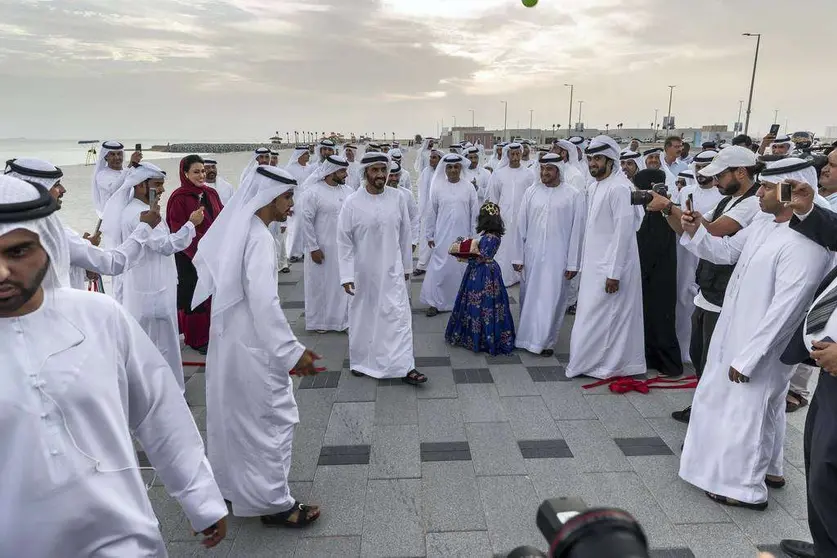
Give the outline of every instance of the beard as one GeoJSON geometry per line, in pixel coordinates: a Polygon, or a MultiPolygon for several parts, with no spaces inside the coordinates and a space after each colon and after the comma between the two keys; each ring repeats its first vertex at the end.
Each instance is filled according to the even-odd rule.
{"type": "Polygon", "coordinates": [[[696,180],[699,186],[703,188],[707,188],[712,184],[713,180],[713,178],[704,177],[701,175],[696,176],[696,180]]]}
{"type": "Polygon", "coordinates": [[[723,195],[727,196],[731,196],[738,192],[742,184],[736,180],[731,181],[726,187],[719,186],[718,188],[723,195]]]}
{"type": "Polygon", "coordinates": [[[28,302],[38,291],[41,286],[50,266],[50,258],[47,256],[46,262],[42,268],[37,271],[28,284],[24,284],[12,281],[7,281],[3,283],[17,288],[20,292],[11,298],[0,300],[0,312],[7,313],[15,312],[28,302]]]}
{"type": "Polygon", "coordinates": [[[217,173],[207,173],[206,178],[206,182],[215,183],[217,177],[217,173]]]}
{"type": "Polygon", "coordinates": [[[339,178],[335,176],[333,179],[334,182],[338,185],[344,185],[346,182],[346,178],[339,178]]]}
{"type": "Polygon", "coordinates": [[[377,178],[369,181],[368,182],[375,190],[379,191],[383,191],[386,186],[386,178],[377,178]]]}

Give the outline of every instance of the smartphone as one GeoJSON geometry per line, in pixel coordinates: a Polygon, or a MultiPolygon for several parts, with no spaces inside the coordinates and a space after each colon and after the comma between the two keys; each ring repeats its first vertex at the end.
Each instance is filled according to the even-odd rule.
{"type": "Polygon", "coordinates": [[[693,211],[693,194],[691,193],[687,195],[686,204],[686,209],[689,213],[693,211]]]}
{"type": "Polygon", "coordinates": [[[141,143],[137,143],[136,145],[135,143],[135,151],[140,152],[142,151],[142,145],[141,143]]]}
{"type": "Polygon", "coordinates": [[[770,130],[769,134],[772,136],[776,136],[777,135],[780,128],[780,124],[772,124],[770,130]]]}
{"type": "Polygon", "coordinates": [[[790,203],[792,200],[792,185],[788,182],[781,182],[779,185],[779,201],[783,203],[790,203]]]}
{"type": "Polygon", "coordinates": [[[152,209],[153,208],[157,200],[157,195],[156,188],[150,188],[148,189],[149,199],[149,205],[152,209]]]}

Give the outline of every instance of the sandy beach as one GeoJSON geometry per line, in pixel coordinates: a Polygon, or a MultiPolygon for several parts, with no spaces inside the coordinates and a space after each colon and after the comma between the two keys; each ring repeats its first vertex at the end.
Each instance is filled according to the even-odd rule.
{"type": "MultiPolygon", "coordinates": [[[[64,173],[62,183],[67,190],[60,213],[63,222],[78,232],[92,232],[95,228],[97,220],[92,201],[91,184],[93,166],[79,165],[61,166],[64,173]]],[[[219,174],[233,185],[237,186],[241,172],[248,163],[252,154],[247,152],[212,155],[218,162],[219,174]]],[[[161,207],[164,212],[169,193],[179,186],[178,169],[179,162],[182,158],[182,154],[172,154],[170,158],[155,158],[152,162],[167,172],[166,193],[162,196],[161,207]]],[[[404,154],[405,168],[411,171],[414,187],[417,179],[412,170],[416,152],[413,148],[404,154]]],[[[284,167],[291,155],[292,149],[280,149],[280,166],[284,167]]],[[[130,152],[126,151],[125,160],[129,160],[130,152]]]]}

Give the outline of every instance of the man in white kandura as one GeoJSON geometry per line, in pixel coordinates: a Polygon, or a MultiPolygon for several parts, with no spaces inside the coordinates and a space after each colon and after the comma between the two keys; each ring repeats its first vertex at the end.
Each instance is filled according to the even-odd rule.
{"type": "Polygon", "coordinates": [[[476,191],[471,183],[465,179],[469,161],[460,155],[448,154],[442,158],[435,172],[431,187],[430,202],[425,227],[428,244],[432,251],[426,277],[423,282],[420,294],[421,303],[429,305],[426,314],[429,318],[437,315],[439,311],[448,312],[452,310],[467,266],[448,254],[448,248],[459,238],[474,237],[479,208],[476,191]]]}
{"type": "Polygon", "coordinates": [[[480,156],[478,148],[474,147],[470,147],[465,150],[464,156],[468,159],[469,164],[467,168],[464,172],[468,175],[467,179],[474,187],[477,193],[478,205],[481,206],[484,202],[488,194],[488,186],[492,173],[480,165],[480,156]]]}
{"type": "MultiPolygon", "coordinates": [[[[500,208],[501,216],[508,231],[516,231],[517,223],[517,214],[525,192],[535,182],[535,176],[531,169],[525,167],[521,164],[522,148],[521,143],[512,143],[503,148],[503,155],[499,164],[492,174],[489,183],[487,200],[497,204],[500,208]]],[[[502,243],[495,256],[495,261],[500,265],[504,283],[508,287],[518,283],[521,275],[514,270],[511,261],[513,254],[512,242],[502,243]]]]}
{"type": "Polygon", "coordinates": [[[429,208],[430,194],[432,183],[436,168],[444,153],[438,149],[432,148],[428,157],[428,163],[422,170],[419,177],[417,195],[418,193],[419,227],[419,236],[418,259],[415,271],[414,276],[418,277],[426,273],[426,269],[432,255],[432,251],[428,245],[426,237],[426,219],[429,208]]]}
{"type": "MultiPolygon", "coordinates": [[[[706,231],[700,213],[685,213],[681,219],[684,232],[680,242],[698,257],[717,264],[735,264],[735,269],[726,290],[723,306],[711,339],[706,366],[694,397],[679,472],[681,478],[706,491],[707,496],[722,504],[764,511],[768,504],[768,487],[783,487],[783,448],[786,428],[785,405],[792,367],[781,362],[780,357],[804,315],[831,261],[828,251],[788,227],[794,210],[778,200],[779,184],[789,177],[794,167],[770,169],[778,163],[770,163],[760,178],[761,186],[757,193],[763,215],[732,237],[714,237],[706,231]]],[[[699,172],[710,178],[731,170],[717,160],[699,172]]]]}
{"type": "MultiPolygon", "coordinates": [[[[273,223],[270,227],[276,237],[276,227],[285,226],[285,249],[290,262],[297,263],[303,254],[301,218],[297,207],[297,211],[292,211],[285,222],[273,223]]],[[[309,164],[310,156],[307,144],[295,147],[288,162],[285,166],[285,170],[291,174],[298,183],[296,197],[302,194],[301,186],[311,174],[313,166],[309,164]]],[[[280,272],[289,266],[280,264],[280,272]]]]}
{"type": "MultiPolygon", "coordinates": [[[[116,141],[104,141],[101,147],[96,164],[93,169],[92,184],[92,196],[95,210],[100,220],[106,204],[111,195],[116,192],[125,176],[127,170],[123,170],[124,146],[116,141]]],[[[136,151],[131,155],[130,166],[134,167],[142,161],[142,152],[136,151]]]]}
{"type": "Polygon", "coordinates": [[[216,190],[223,205],[227,203],[234,193],[235,189],[231,184],[218,174],[217,161],[213,159],[208,159],[204,159],[204,168],[206,172],[206,185],[216,190]]]}
{"type": "Polygon", "coordinates": [[[390,164],[387,182],[388,186],[396,189],[404,198],[408,206],[408,212],[411,224],[411,239],[413,251],[417,249],[420,221],[418,207],[416,203],[411,190],[403,186],[401,178],[406,173],[400,164],[393,160],[390,164]]]}
{"type": "Polygon", "coordinates": [[[598,136],[591,141],[587,151],[590,173],[594,180],[588,187],[588,206],[576,317],[571,335],[570,359],[566,372],[567,377],[585,375],[601,379],[642,374],[646,372],[641,281],[636,232],[636,215],[630,200],[632,185],[621,171],[619,146],[609,136],[598,136]]]}
{"type": "Polygon", "coordinates": [[[204,546],[215,546],[225,537],[227,510],[208,463],[197,427],[164,359],[132,317],[109,296],[65,288],[69,259],[66,237],[56,214],[57,204],[44,187],[0,175],[0,351],[3,360],[0,387],[0,437],[3,441],[0,463],[3,487],[0,503],[0,556],[47,558],[62,556],[166,556],[166,548],[140,472],[133,439],[138,440],[168,492],[180,503],[194,530],[205,534],[204,546]]]}
{"type": "MultiPolygon", "coordinates": [[[[120,244],[112,250],[105,250],[98,247],[100,234],[90,236],[87,232],[83,236],[63,224],[70,251],[70,287],[87,291],[88,272],[102,275],[117,276],[137,263],[143,254],[143,246],[151,233],[151,229],[160,222],[159,215],[149,211],[144,213],[140,217],[141,224],[120,244]]],[[[37,183],[48,189],[60,209],[63,202],[62,198],[66,191],[61,181],[64,172],[47,161],[31,158],[21,158],[7,161],[6,175],[32,183],[37,183]]]]}
{"type": "Polygon", "coordinates": [[[233,514],[240,517],[259,517],[265,526],[305,527],[320,516],[318,507],[302,505],[293,498],[288,485],[294,429],[300,420],[290,374],[304,376],[318,373],[314,363],[319,357],[299,343],[286,320],[278,295],[274,239],[268,229],[269,222],[285,220],[293,204],[294,178],[284,170],[269,166],[260,166],[226,206],[199,244],[194,262],[198,275],[198,284],[191,304],[195,307],[211,296],[212,308],[209,349],[206,366],[208,456],[222,494],[232,505],[233,514]]]}
{"type": "Polygon", "coordinates": [[[361,161],[363,172],[363,185],[345,201],[338,220],[338,255],[340,262],[340,280],[346,292],[352,296],[349,305],[349,354],[350,368],[353,375],[377,378],[402,378],[405,383],[416,385],[427,381],[427,377],[416,371],[413,350],[412,316],[407,289],[407,282],[412,266],[412,252],[410,222],[406,199],[396,190],[386,186],[390,160],[386,154],[366,152],[361,161]]]}
{"type": "MultiPolygon", "coordinates": [[[[189,221],[179,230],[171,234],[165,222],[158,224],[151,233],[143,248],[143,254],[139,264],[123,273],[118,300],[139,323],[168,363],[181,390],[185,391],[177,314],[177,273],[174,254],[188,248],[196,234],[195,227],[203,221],[205,210],[201,207],[190,215],[189,221]]],[[[105,234],[120,244],[132,234],[140,224],[143,213],[149,211],[159,214],[159,200],[164,192],[165,172],[151,163],[141,163],[131,170],[120,188],[109,200],[104,211],[102,229],[105,234]]]]}
{"type": "Polygon", "coordinates": [[[306,330],[321,333],[329,331],[345,331],[348,326],[348,311],[349,297],[341,287],[337,245],[337,220],[344,202],[353,191],[346,185],[349,163],[344,157],[330,155],[315,171],[315,181],[309,184],[305,193],[306,202],[301,215],[305,254],[304,266],[305,278],[304,285],[306,330]]]}
{"type": "Polygon", "coordinates": [[[536,354],[551,356],[558,338],[568,302],[569,285],[580,269],[587,206],[584,194],[563,180],[561,173],[564,167],[560,155],[548,153],[540,161],[540,180],[525,192],[518,216],[517,231],[511,231],[511,239],[515,247],[512,262],[516,270],[522,274],[520,292],[521,308],[515,346],[536,354]]]}
{"type": "Polygon", "coordinates": [[[252,157],[240,175],[239,188],[243,186],[247,178],[250,177],[258,166],[268,165],[270,160],[270,149],[264,147],[260,147],[253,151],[252,157]]]}
{"type": "MultiPolygon", "coordinates": [[[[398,186],[408,191],[412,192],[412,180],[408,171],[401,172],[399,169],[399,181],[398,186]]],[[[397,163],[400,169],[403,163],[402,159],[403,157],[401,149],[392,149],[389,153],[392,162],[397,163]]]]}

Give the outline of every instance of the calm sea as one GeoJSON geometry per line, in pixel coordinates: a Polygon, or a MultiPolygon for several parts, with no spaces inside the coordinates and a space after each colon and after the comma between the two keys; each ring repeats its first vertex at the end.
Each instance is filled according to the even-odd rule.
{"type": "MultiPolygon", "coordinates": [[[[77,140],[43,140],[16,138],[14,139],[0,139],[0,161],[4,164],[9,159],[21,157],[33,157],[46,160],[57,166],[76,165],[82,165],[86,163],[88,149],[93,146],[100,150],[103,139],[95,144],[85,145],[80,145],[77,140]]],[[[128,140],[120,140],[130,153],[138,142],[147,149],[154,145],[164,145],[168,143],[189,143],[184,140],[132,139],[128,140]]],[[[155,159],[172,157],[172,154],[149,151],[144,151],[144,159],[155,159]]],[[[92,140],[97,138],[88,138],[92,140]]]]}

